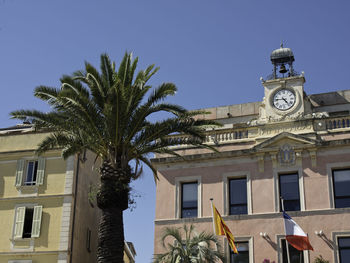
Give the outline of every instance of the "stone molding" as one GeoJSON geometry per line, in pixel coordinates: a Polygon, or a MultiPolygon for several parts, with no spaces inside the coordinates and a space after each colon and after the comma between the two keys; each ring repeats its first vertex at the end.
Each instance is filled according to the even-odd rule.
{"type": "MultiPolygon", "coordinates": [[[[350,214],[350,208],[338,208],[336,209],[310,210],[304,211],[288,211],[288,215],[292,217],[317,216],[321,215],[324,216],[331,215],[350,214]]],[[[234,215],[222,216],[223,219],[228,222],[234,220],[245,220],[260,219],[264,219],[283,218],[281,211],[274,213],[255,214],[249,215],[234,215]]],[[[199,223],[212,222],[212,217],[204,217],[200,218],[191,218],[169,219],[155,220],[155,225],[171,225],[169,224],[199,223]]]]}

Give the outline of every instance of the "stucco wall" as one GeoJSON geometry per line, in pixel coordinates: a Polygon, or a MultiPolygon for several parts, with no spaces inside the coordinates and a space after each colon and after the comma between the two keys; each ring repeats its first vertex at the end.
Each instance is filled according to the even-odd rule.
{"type": "Polygon", "coordinates": [[[3,152],[23,151],[34,150],[38,147],[38,144],[49,134],[45,133],[21,133],[13,135],[1,136],[0,137],[0,153],[3,152]]]}
{"type": "MultiPolygon", "coordinates": [[[[85,162],[79,161],[79,165],[78,170],[76,170],[77,177],[75,177],[75,182],[74,189],[77,183],[75,211],[73,227],[73,237],[72,258],[72,262],[78,262],[95,263],[96,261],[97,242],[98,238],[97,235],[100,212],[99,208],[97,207],[95,198],[96,190],[99,184],[99,176],[98,172],[99,163],[95,161],[95,156],[91,153],[87,153],[85,162]],[[90,250],[86,248],[87,232],[88,228],[91,230],[90,245],[90,250]]],[[[81,159],[85,157],[82,155],[81,159]]]]}
{"type": "MultiPolygon", "coordinates": [[[[52,155],[42,155],[45,159],[45,170],[44,183],[38,187],[38,194],[42,196],[49,195],[54,195],[63,194],[64,190],[66,167],[66,161],[61,158],[60,155],[53,156],[52,155]]],[[[32,153],[24,155],[19,155],[11,156],[12,158],[7,157],[6,159],[0,158],[0,172],[1,176],[0,180],[3,182],[0,185],[0,198],[19,197],[19,190],[15,187],[16,175],[16,170],[17,160],[23,158],[27,158],[31,156],[35,159],[36,158],[32,153]]],[[[26,187],[21,190],[24,192],[26,187]]],[[[27,191],[28,194],[30,191],[27,191]]]]}
{"type": "Polygon", "coordinates": [[[0,244],[0,252],[13,252],[13,250],[22,246],[27,247],[28,242],[14,242],[12,246],[13,231],[14,227],[15,210],[15,206],[19,204],[23,205],[30,204],[35,204],[42,205],[43,207],[40,236],[38,238],[34,238],[34,249],[36,252],[43,251],[51,251],[58,250],[59,246],[60,232],[63,198],[50,198],[44,199],[28,198],[25,200],[0,201],[0,223],[1,227],[0,244]]]}

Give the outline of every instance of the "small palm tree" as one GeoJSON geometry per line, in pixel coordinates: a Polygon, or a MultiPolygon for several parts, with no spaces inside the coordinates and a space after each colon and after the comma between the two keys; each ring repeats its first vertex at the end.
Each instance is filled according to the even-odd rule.
{"type": "Polygon", "coordinates": [[[130,182],[138,178],[142,172],[142,163],[150,167],[158,180],[156,170],[148,158],[149,153],[177,154],[168,147],[184,143],[204,147],[208,147],[203,143],[205,127],[217,124],[213,121],[194,119],[193,117],[201,112],[189,112],[180,106],[161,102],[168,96],[175,94],[177,89],[173,83],[164,83],[157,88],[145,99],[146,94],[151,90],[151,86],[147,85],[148,80],[159,70],[152,65],[135,74],[138,58],[132,60],[132,54],[126,53],[117,71],[107,54],[101,54],[100,72],[89,63],[85,63],[85,69],[77,72],[70,76],[65,75],[60,79],[61,83],[59,88],[40,86],[35,89],[34,95],[51,106],[52,112],[42,112],[35,110],[19,110],[11,113],[12,118],[31,121],[36,129],[51,131],[50,135],[40,143],[36,153],[41,154],[51,149],[60,148],[65,159],[72,155],[81,153],[86,150],[96,154],[101,162],[100,173],[101,186],[97,194],[97,204],[102,213],[99,225],[97,263],[118,263],[123,262],[124,239],[123,218],[123,212],[129,205],[130,182]],[[169,118],[152,123],[148,120],[151,115],[160,112],[167,112],[173,115],[169,118]],[[170,140],[167,135],[179,133],[190,135],[184,140],[170,140]],[[130,164],[133,160],[137,165],[132,168],[130,164]]]}
{"type": "Polygon", "coordinates": [[[319,255],[319,256],[315,258],[313,262],[316,263],[329,263],[329,261],[323,258],[322,255],[319,255]]]}
{"type": "Polygon", "coordinates": [[[197,234],[195,233],[193,224],[189,226],[185,225],[182,228],[184,235],[183,237],[182,233],[181,228],[165,228],[164,232],[162,236],[162,244],[165,249],[167,249],[167,253],[155,255],[153,263],[207,263],[225,261],[224,255],[220,251],[221,247],[215,235],[204,232],[197,234]],[[171,242],[165,243],[165,240],[170,238],[171,242]]]}

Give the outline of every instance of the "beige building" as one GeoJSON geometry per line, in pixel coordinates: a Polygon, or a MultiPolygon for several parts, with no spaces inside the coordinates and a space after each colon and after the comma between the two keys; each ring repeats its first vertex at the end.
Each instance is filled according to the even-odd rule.
{"type": "MultiPolygon", "coordinates": [[[[11,128],[0,129],[0,224],[1,228],[0,243],[0,263],[92,263],[96,262],[97,232],[99,211],[94,201],[88,196],[96,188],[98,180],[98,166],[94,163],[95,157],[88,154],[73,156],[66,160],[62,159],[60,150],[52,150],[41,156],[34,155],[38,144],[48,134],[35,132],[30,125],[19,125],[11,128]]],[[[125,242],[126,262],[134,262],[135,250],[131,243],[125,242]]]]}
{"type": "Polygon", "coordinates": [[[151,161],[157,166],[159,179],[156,191],[155,245],[154,254],[164,252],[160,238],[164,227],[195,223],[197,230],[213,231],[210,198],[214,198],[214,203],[235,237],[240,255],[232,255],[226,241],[221,237],[226,255],[230,262],[262,262],[266,259],[277,262],[287,262],[287,253],[282,213],[282,197],[285,210],[300,226],[308,235],[314,251],[300,252],[289,246],[290,262],[313,262],[316,257],[320,255],[331,262],[340,263],[350,263],[350,90],[310,95],[304,89],[305,78],[303,73],[297,73],[293,68],[294,55],[290,49],[281,47],[270,54],[274,72],[267,80],[261,79],[265,97],[259,102],[204,109],[212,113],[202,117],[219,121],[224,126],[207,132],[207,143],[217,148],[219,153],[187,146],[178,146],[177,150],[186,159],[163,155],[158,155],[151,161]]]}

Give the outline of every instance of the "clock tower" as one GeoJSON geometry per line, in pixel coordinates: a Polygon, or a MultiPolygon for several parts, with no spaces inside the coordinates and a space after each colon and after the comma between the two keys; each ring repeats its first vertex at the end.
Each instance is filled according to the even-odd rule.
{"type": "Polygon", "coordinates": [[[282,43],[281,48],[272,51],[270,58],[273,65],[273,73],[265,80],[261,78],[264,89],[264,99],[259,111],[259,122],[264,122],[290,120],[302,118],[305,115],[311,113],[311,106],[304,92],[304,85],[305,81],[304,74],[299,74],[293,69],[294,55],[290,48],[284,48],[282,43]]]}

